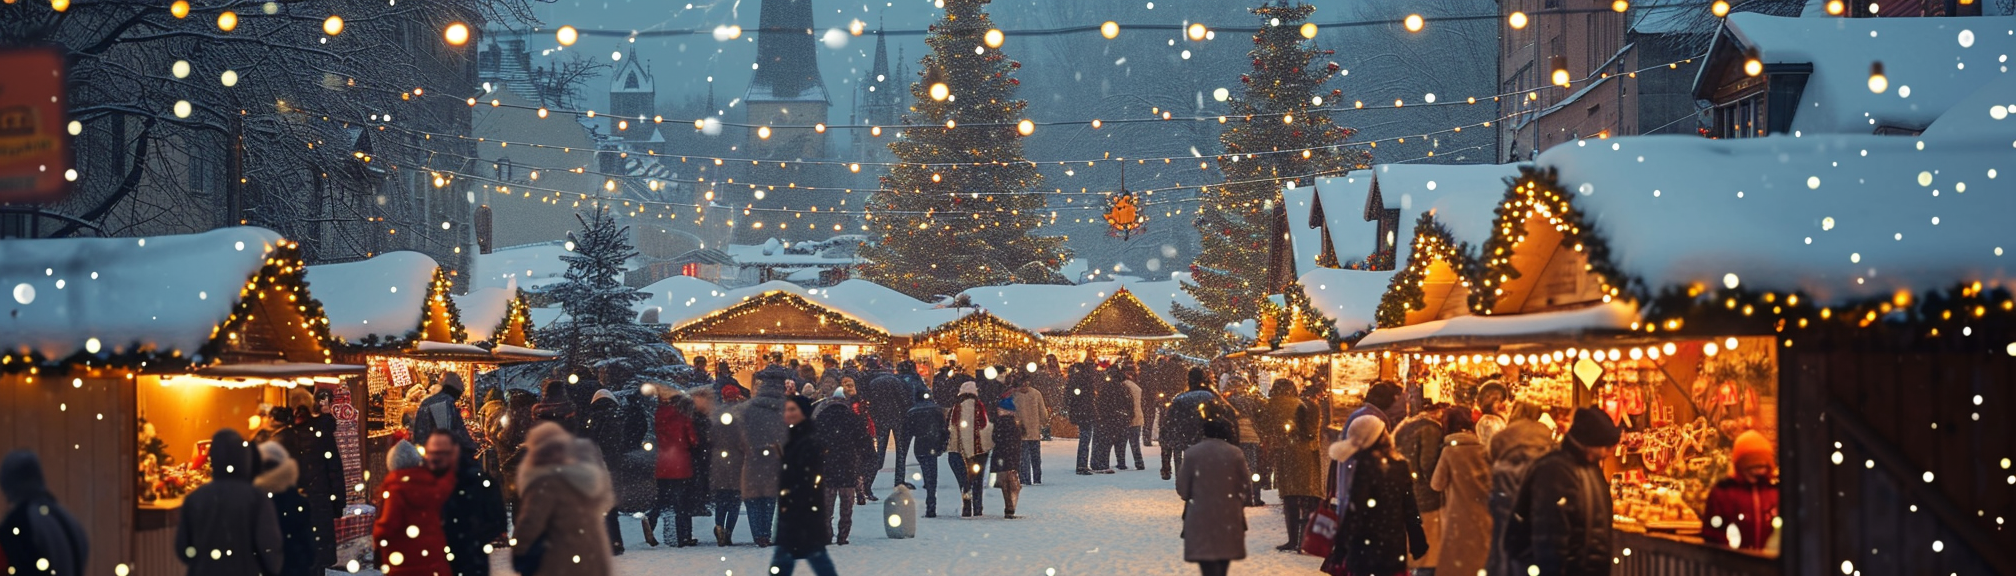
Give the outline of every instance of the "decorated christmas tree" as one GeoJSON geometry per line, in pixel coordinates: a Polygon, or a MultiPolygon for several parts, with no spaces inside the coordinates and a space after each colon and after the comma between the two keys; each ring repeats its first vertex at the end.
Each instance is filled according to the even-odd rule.
{"type": "Polygon", "coordinates": [[[1045,196],[1036,193],[1043,180],[1035,166],[1023,160],[1023,137],[1033,130],[1033,124],[1023,124],[1026,102],[1014,98],[1019,81],[1011,76],[1021,63],[1005,58],[984,7],[988,0],[944,0],[944,17],[931,27],[927,43],[933,51],[922,59],[923,79],[911,86],[913,102],[902,122],[910,127],[889,146],[901,163],[882,179],[882,190],[868,203],[869,225],[877,241],[863,250],[865,278],[918,298],[929,299],[979,286],[1019,282],[1053,282],[1062,279],[1055,271],[1069,258],[1061,238],[1035,234],[1047,217],[1045,196]]]}
{"type": "Polygon", "coordinates": [[[1339,65],[1327,59],[1334,51],[1315,49],[1309,42],[1316,28],[1303,25],[1315,8],[1307,4],[1270,1],[1251,11],[1261,20],[1261,30],[1253,36],[1252,73],[1241,76],[1242,87],[1230,101],[1231,119],[1220,138],[1226,150],[1216,158],[1226,183],[1204,190],[1197,219],[1202,249],[1191,268],[1193,282],[1184,285],[1202,307],[1178,306],[1175,312],[1196,350],[1221,352],[1245,345],[1231,338],[1226,325],[1256,318],[1267,295],[1269,241],[1275,219],[1286,218],[1279,191],[1290,182],[1311,185],[1318,176],[1333,176],[1366,167],[1370,159],[1369,152],[1341,147],[1356,131],[1335,124],[1325,109],[1342,102],[1342,90],[1325,86],[1340,70],[1339,65]]]}
{"type": "Polygon", "coordinates": [[[630,386],[639,375],[650,375],[684,362],[677,351],[661,339],[662,327],[641,324],[633,305],[648,298],[647,294],[623,284],[627,262],[638,255],[628,239],[629,227],[619,225],[605,207],[585,216],[577,215],[583,229],[567,233],[572,253],[560,257],[569,265],[562,282],[548,292],[560,303],[565,317],[539,330],[538,341],[561,352],[559,367],[569,373],[589,375],[605,380],[600,385],[613,389],[630,386]]]}

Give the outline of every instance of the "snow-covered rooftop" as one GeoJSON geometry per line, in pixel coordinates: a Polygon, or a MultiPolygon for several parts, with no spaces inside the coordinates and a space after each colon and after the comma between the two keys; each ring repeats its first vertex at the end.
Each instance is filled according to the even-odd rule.
{"type": "Polygon", "coordinates": [[[1319,268],[1303,274],[1298,280],[1314,311],[1328,317],[1338,333],[1346,336],[1369,330],[1377,324],[1376,310],[1390,284],[1394,271],[1367,271],[1325,268],[1319,268]]]}
{"type": "Polygon", "coordinates": [[[262,228],[237,227],[195,234],[146,238],[79,238],[0,241],[0,290],[7,290],[6,313],[0,315],[0,349],[8,353],[33,352],[50,359],[64,359],[89,348],[94,340],[101,353],[130,352],[139,348],[194,357],[228,318],[245,284],[262,268],[265,258],[283,240],[279,234],[262,228]]]}
{"type": "Polygon", "coordinates": [[[1481,340],[1545,336],[1570,337],[1593,333],[1626,331],[1639,319],[1637,307],[1620,301],[1571,310],[1502,316],[1460,316],[1402,327],[1377,329],[1361,339],[1355,347],[1360,349],[1412,344],[1423,344],[1438,339],[1442,345],[1462,345],[1481,340]]]}
{"type": "Polygon", "coordinates": [[[676,326],[692,321],[718,309],[726,304],[716,305],[719,301],[727,296],[729,290],[718,285],[698,278],[687,276],[673,276],[647,286],[640,290],[650,297],[633,305],[640,313],[649,309],[658,309],[658,323],[676,326]]]}
{"type": "Polygon", "coordinates": [[[1185,302],[1193,307],[1197,303],[1180,289],[1180,278],[1156,282],[1144,282],[1123,280],[1070,285],[1046,285],[1020,284],[974,288],[963,292],[974,303],[1010,323],[1040,335],[1063,333],[1073,329],[1104,302],[1116,296],[1121,289],[1125,288],[1166,323],[1176,324],[1170,311],[1172,302],[1185,302]]]}
{"type": "Polygon", "coordinates": [[[893,333],[876,318],[861,310],[834,303],[820,297],[824,289],[808,289],[792,283],[783,281],[772,281],[752,286],[728,291],[715,300],[693,306],[699,313],[689,318],[681,318],[671,322],[661,315],[661,321],[675,331],[700,319],[708,314],[737,306],[748,300],[773,292],[786,292],[828,309],[845,317],[886,333],[893,333]]]}
{"type": "Polygon", "coordinates": [[[1403,256],[1411,245],[1414,225],[1420,214],[1427,211],[1435,212],[1437,220],[1448,227],[1457,240],[1478,244],[1488,238],[1495,215],[1495,207],[1508,190],[1507,179],[1519,176],[1518,164],[1386,164],[1373,167],[1374,177],[1383,199],[1390,203],[1397,201],[1400,209],[1400,230],[1395,244],[1403,256]]]}
{"type": "MultiPolygon", "coordinates": [[[[1368,173],[1355,173],[1341,177],[1319,178],[1316,185],[1316,194],[1324,210],[1325,224],[1329,230],[1331,246],[1340,263],[1363,259],[1377,250],[1378,223],[1366,220],[1364,209],[1373,179],[1368,173]]],[[[1298,274],[1305,270],[1298,266],[1298,274]]]]}
{"type": "Polygon", "coordinates": [[[1316,187],[1286,187],[1282,192],[1283,200],[1286,211],[1287,227],[1295,270],[1299,274],[1317,267],[1317,262],[1323,252],[1321,244],[1322,232],[1320,225],[1312,227],[1310,218],[1312,209],[1315,207],[1316,187]]]}
{"type": "Polygon", "coordinates": [[[1610,248],[1610,260],[1650,291],[1697,284],[1708,288],[1733,284],[1758,291],[1804,291],[1824,305],[1851,299],[1888,296],[1899,290],[1924,291],[1974,281],[2001,285],[2016,273],[2003,251],[2016,248],[2016,230],[2007,220],[2016,210],[2016,195],[2003,178],[2016,177],[2016,119],[1996,120],[1975,109],[1954,111],[1983,126],[1964,134],[1917,137],[1842,135],[1715,140],[1683,136],[1629,137],[1559,146],[1539,156],[1539,166],[1558,170],[1558,181],[1610,248]]]}
{"type": "Polygon", "coordinates": [[[535,291],[563,281],[567,265],[560,257],[569,253],[561,241],[498,249],[489,254],[479,254],[474,257],[473,271],[470,275],[472,289],[491,288],[508,288],[515,279],[517,287],[530,291],[535,291]]]}
{"type": "Polygon", "coordinates": [[[828,288],[819,289],[811,296],[813,300],[862,318],[872,324],[881,326],[891,334],[903,336],[918,336],[929,330],[976,312],[974,309],[942,308],[915,299],[893,289],[865,280],[851,279],[828,288]]]}
{"type": "Polygon", "coordinates": [[[507,289],[493,287],[473,290],[466,294],[450,296],[456,307],[460,321],[464,325],[468,342],[486,342],[495,336],[496,329],[502,325],[510,309],[512,299],[516,297],[516,293],[507,289]]]}
{"type": "Polygon", "coordinates": [[[419,330],[426,311],[426,299],[438,265],[432,258],[418,252],[401,251],[388,253],[364,261],[306,267],[310,294],[323,304],[332,336],[355,344],[375,335],[380,339],[402,339],[419,330]]]}
{"type": "Polygon", "coordinates": [[[1793,132],[1807,135],[1835,133],[1868,134],[1882,126],[1921,130],[1960,100],[2006,72],[2006,62],[2000,61],[2016,48],[2016,17],[2002,16],[1918,18],[1790,18],[1738,12],[1729,16],[1727,32],[1744,47],[1759,49],[1763,63],[1810,63],[1813,67],[1791,125],[1793,132]],[[1881,94],[1868,90],[1871,62],[1882,61],[1890,88],[1881,94]]]}

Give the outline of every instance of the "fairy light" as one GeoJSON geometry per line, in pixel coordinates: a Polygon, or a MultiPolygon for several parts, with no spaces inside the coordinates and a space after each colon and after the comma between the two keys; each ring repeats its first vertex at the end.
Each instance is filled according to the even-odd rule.
{"type": "Polygon", "coordinates": [[[1186,29],[1188,39],[1192,41],[1203,41],[1208,31],[1207,27],[1200,23],[1191,23],[1186,29]]]}
{"type": "Polygon", "coordinates": [[[983,43],[989,48],[999,49],[1004,43],[1005,39],[1005,35],[1000,29],[990,29],[983,34],[983,43]]]}
{"type": "Polygon", "coordinates": [[[1120,31],[1120,26],[1115,21],[1106,21],[1100,25],[1100,34],[1105,38],[1110,40],[1116,38],[1120,31]]]}
{"type": "Polygon", "coordinates": [[[1314,23],[1304,23],[1300,28],[1300,34],[1306,39],[1314,39],[1319,31],[1318,26],[1314,23]]]}
{"type": "Polygon", "coordinates": [[[462,46],[466,44],[470,37],[470,29],[466,24],[459,22],[455,22],[446,27],[444,31],[444,40],[449,44],[453,46],[462,46]]]}
{"type": "Polygon", "coordinates": [[[1410,14],[1405,18],[1403,23],[1406,30],[1410,32],[1418,33],[1424,28],[1424,19],[1418,14],[1410,14]]]}
{"type": "Polygon", "coordinates": [[[928,90],[930,98],[935,101],[945,101],[950,95],[949,86],[942,82],[931,84],[928,90]]]}
{"type": "Polygon", "coordinates": [[[344,30],[344,21],[340,16],[334,15],[330,15],[324,21],[322,27],[323,32],[327,35],[332,36],[337,36],[344,30]]]}
{"type": "Polygon", "coordinates": [[[1887,91],[1888,87],[1888,80],[1884,72],[1884,68],[1881,61],[1873,62],[1870,67],[1870,75],[1867,82],[1869,90],[1874,93],[1881,94],[1887,91]]]}
{"type": "Polygon", "coordinates": [[[1515,30],[1520,29],[1524,29],[1528,24],[1528,16],[1522,11],[1514,11],[1508,18],[1508,25],[1515,30]]]}
{"type": "Polygon", "coordinates": [[[1727,0],[1716,0],[1711,6],[1711,13],[1717,17],[1726,17],[1730,11],[1731,7],[1727,0]]]}
{"type": "Polygon", "coordinates": [[[190,12],[190,3],[186,0],[177,0],[170,5],[170,12],[173,17],[179,19],[186,18],[190,12]]]}
{"type": "Polygon", "coordinates": [[[221,30],[227,32],[231,32],[237,27],[239,18],[235,12],[227,10],[219,14],[216,21],[217,27],[221,30]]]}
{"type": "Polygon", "coordinates": [[[573,46],[579,39],[579,31],[574,27],[570,25],[564,25],[557,29],[555,34],[556,40],[561,46],[573,46]]]}

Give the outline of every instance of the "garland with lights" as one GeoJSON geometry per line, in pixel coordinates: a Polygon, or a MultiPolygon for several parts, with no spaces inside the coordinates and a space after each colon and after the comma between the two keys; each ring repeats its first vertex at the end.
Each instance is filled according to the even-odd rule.
{"type": "MultiPolygon", "coordinates": [[[[1609,245],[1595,230],[1588,217],[1573,205],[1571,192],[1559,188],[1554,170],[1522,165],[1518,176],[1511,181],[1504,199],[1496,207],[1491,236],[1483,242],[1477,257],[1476,274],[1470,277],[1487,289],[1471,290],[1470,303],[1473,311],[1488,315],[1492,313],[1505,283],[1523,276],[1511,261],[1526,237],[1525,227],[1533,218],[1546,218],[1549,225],[1562,235],[1562,245],[1570,245],[1587,256],[1589,271],[1599,280],[1605,303],[1624,295],[1621,290],[1634,286],[1633,281],[1611,262],[1609,245]]],[[[1541,246],[1540,250],[1553,250],[1557,246],[1541,246]]]]}
{"type": "Polygon", "coordinates": [[[1423,309],[1426,305],[1423,284],[1432,266],[1439,261],[1450,267],[1465,286],[1470,286],[1478,266],[1467,244],[1456,240],[1445,224],[1436,219],[1433,212],[1423,212],[1418,219],[1414,229],[1410,256],[1407,266],[1396,273],[1382,297],[1376,313],[1379,328],[1392,328],[1406,325],[1406,315],[1411,311],[1423,309]]]}
{"type": "MultiPolygon", "coordinates": [[[[1336,327],[1333,319],[1319,311],[1310,300],[1301,282],[1297,280],[1290,283],[1284,294],[1285,306],[1291,313],[1289,317],[1307,331],[1317,335],[1334,345],[1354,342],[1358,337],[1362,337],[1367,331],[1360,331],[1351,335],[1341,334],[1336,327]]],[[[1279,348],[1278,342],[1273,346],[1279,348]]]]}
{"type": "Polygon", "coordinates": [[[1187,344],[1194,351],[1226,352],[1236,347],[1224,326],[1256,316],[1265,291],[1252,280],[1267,277],[1268,259],[1252,257],[1267,250],[1274,220],[1284,218],[1280,198],[1281,180],[1297,174],[1330,175],[1368,166],[1370,152],[1342,147],[1356,131],[1335,124],[1322,106],[1326,98],[1342,102],[1342,89],[1320,89],[1342,70],[1337,63],[1318,60],[1335,52],[1306,45],[1313,34],[1303,34],[1303,23],[1315,10],[1314,6],[1267,3],[1250,10],[1264,25],[1253,35],[1252,74],[1242,74],[1240,94],[1227,100],[1235,116],[1280,119],[1231,125],[1219,135],[1226,152],[1218,156],[1219,168],[1228,183],[1205,191],[1197,220],[1202,250],[1191,267],[1192,281],[1182,287],[1200,303],[1198,307],[1178,305],[1174,313],[1194,339],[1187,344]],[[1303,149],[1301,154],[1253,156],[1249,154],[1292,148],[1303,149]]]}
{"type": "Polygon", "coordinates": [[[1054,335],[1063,336],[1157,337],[1180,336],[1185,334],[1167,322],[1125,288],[1121,288],[1086,314],[1070,329],[1054,335]],[[1133,310],[1132,315],[1124,312],[1115,317],[1124,319],[1118,324],[1100,323],[1102,312],[1119,305],[1122,310],[1133,310]]]}
{"type": "Polygon", "coordinates": [[[460,312],[452,298],[448,298],[453,286],[453,280],[448,276],[447,271],[437,266],[434,271],[419,311],[420,318],[416,328],[400,336],[382,336],[378,334],[370,334],[356,342],[340,341],[336,347],[341,352],[361,354],[386,354],[410,351],[420,342],[432,340],[431,334],[440,329],[445,330],[449,343],[465,343],[469,335],[460,320],[460,312]],[[437,326],[432,308],[432,304],[441,304],[444,308],[446,326],[437,326]]]}
{"type": "Polygon", "coordinates": [[[1043,340],[1041,336],[1008,323],[993,314],[984,312],[973,314],[927,329],[913,340],[912,348],[956,349],[961,348],[1000,350],[1029,349],[1040,345],[1043,340]]]}
{"type": "Polygon", "coordinates": [[[532,337],[535,327],[530,315],[530,306],[522,289],[516,289],[513,295],[507,302],[507,312],[492,333],[492,338],[489,343],[493,348],[498,345],[517,345],[529,348],[536,347],[532,337]],[[514,325],[519,326],[519,334],[522,339],[521,344],[512,344],[510,336],[514,325]]]}
{"type": "Polygon", "coordinates": [[[37,375],[65,375],[77,371],[123,370],[138,373],[185,373],[220,363],[231,350],[238,336],[257,315],[260,306],[270,297],[277,306],[283,297],[302,318],[301,327],[313,336],[311,341],[324,355],[320,358],[289,358],[281,351],[282,359],[295,362],[331,362],[330,351],[338,343],[329,330],[329,323],[321,303],[309,295],[298,242],[281,240],[265,258],[259,271],[247,281],[227,318],[212,328],[210,339],[195,351],[161,350],[137,341],[123,347],[104,347],[96,354],[81,350],[65,358],[50,359],[38,352],[0,355],[0,373],[27,373],[37,375]]]}
{"type": "Polygon", "coordinates": [[[1014,96],[1021,81],[1010,76],[1022,63],[1007,59],[996,43],[970,33],[991,28],[984,0],[944,0],[945,16],[932,26],[931,53],[922,59],[923,76],[910,90],[914,100],[904,122],[925,125],[909,129],[889,147],[902,162],[882,178],[882,187],[893,191],[874,195],[868,203],[868,225],[878,241],[862,250],[862,277],[922,300],[975,287],[1016,283],[1057,283],[1064,279],[1056,272],[1069,256],[1062,237],[1035,234],[1045,223],[1045,197],[1018,193],[1036,190],[1044,180],[1036,165],[1023,160],[1023,139],[1033,131],[1033,123],[1020,118],[1028,103],[1014,96]],[[960,223],[935,222],[930,213],[955,210],[976,213],[973,221],[960,223]],[[940,168],[929,165],[944,160],[991,163],[940,168]]]}
{"type": "MultiPolygon", "coordinates": [[[[848,315],[816,303],[792,292],[777,290],[749,298],[732,306],[715,311],[666,333],[664,338],[667,343],[710,342],[704,334],[726,322],[746,316],[772,306],[783,305],[817,317],[824,325],[836,327],[876,346],[881,346],[889,340],[889,334],[880,328],[861,321],[848,315]]],[[[790,340],[793,335],[783,334],[761,334],[767,338],[774,338],[781,342],[790,340]]],[[[736,336],[760,336],[754,334],[736,336]]]]}

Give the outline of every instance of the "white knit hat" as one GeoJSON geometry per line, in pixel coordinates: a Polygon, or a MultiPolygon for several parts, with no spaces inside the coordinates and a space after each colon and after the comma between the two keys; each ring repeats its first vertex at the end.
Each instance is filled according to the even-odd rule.
{"type": "Polygon", "coordinates": [[[1341,462],[1347,460],[1358,452],[1373,445],[1385,434],[1387,426],[1383,419],[1375,416],[1365,416],[1352,421],[1346,431],[1345,438],[1331,444],[1328,448],[1328,454],[1334,461],[1341,462]]]}
{"type": "Polygon", "coordinates": [[[973,381],[968,381],[961,384],[959,390],[960,394],[977,394],[978,392],[977,383],[973,381]]]}

